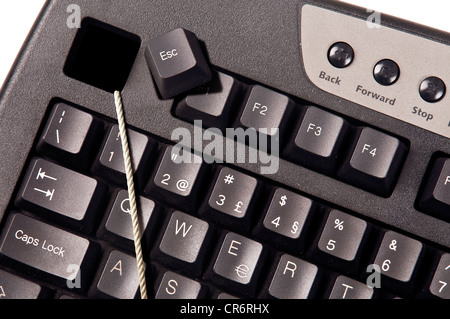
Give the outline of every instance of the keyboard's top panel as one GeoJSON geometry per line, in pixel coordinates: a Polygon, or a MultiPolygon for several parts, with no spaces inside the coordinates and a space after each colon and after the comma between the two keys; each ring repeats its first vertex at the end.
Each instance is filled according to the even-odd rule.
{"type": "MultiPolygon", "coordinates": [[[[134,127],[168,139],[175,128],[184,127],[192,130],[192,125],[174,117],[172,112],[173,100],[164,100],[159,97],[144,55],[146,45],[150,39],[181,26],[195,33],[206,49],[210,63],[219,68],[245,77],[309,103],[356,120],[400,138],[408,145],[407,155],[395,188],[388,198],[378,196],[335,179],[281,159],[278,173],[268,177],[293,189],[363,215],[446,247],[450,247],[450,223],[415,209],[416,199],[430,162],[435,154],[450,155],[450,143],[447,134],[437,134],[406,122],[373,110],[370,103],[364,107],[348,100],[362,103],[366,97],[361,89],[357,98],[343,94],[339,96],[324,91],[331,91],[325,87],[319,88],[310,81],[309,65],[305,66],[304,49],[315,50],[308,37],[303,38],[302,27],[309,20],[302,13],[307,3],[311,9],[316,6],[356,18],[365,23],[369,15],[366,10],[331,1],[306,1],[286,0],[274,10],[272,2],[250,1],[171,1],[169,6],[165,1],[79,1],[82,18],[94,18],[140,37],[140,48],[122,93],[126,104],[127,122],[134,127]]],[[[48,1],[3,89],[0,101],[0,145],[2,156],[0,192],[4,195],[0,198],[0,219],[7,208],[37,133],[45,117],[50,100],[59,98],[115,119],[113,94],[67,76],[64,68],[78,29],[68,27],[68,8],[74,1],[48,1]]],[[[405,39],[413,36],[421,41],[434,41],[432,47],[440,48],[444,57],[449,55],[448,46],[450,39],[448,34],[381,15],[380,25],[407,33],[405,39]]],[[[378,43],[360,41],[353,48],[358,58],[378,43]]],[[[449,94],[439,102],[431,106],[434,110],[425,113],[435,115],[433,122],[449,102],[449,94]]],[[[236,164],[255,173],[260,173],[258,164],[236,164]]],[[[419,47],[414,54],[421,56],[429,54],[426,48],[419,47]]],[[[380,60],[397,58],[386,53],[380,60]]],[[[398,84],[409,77],[402,72],[398,84]]],[[[335,42],[349,40],[348,33],[335,42]]],[[[412,87],[419,87],[421,83],[407,83],[412,87]]],[[[445,80],[444,74],[437,74],[445,80]]],[[[400,95],[396,103],[400,104],[400,95]]]]}

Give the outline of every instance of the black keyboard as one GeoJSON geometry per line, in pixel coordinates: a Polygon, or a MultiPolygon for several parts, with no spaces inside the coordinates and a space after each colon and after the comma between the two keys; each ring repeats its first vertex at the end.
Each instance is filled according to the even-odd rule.
{"type": "Polygon", "coordinates": [[[79,3],[55,0],[46,3],[0,95],[0,146],[2,150],[0,214],[0,299],[140,298],[122,146],[112,94],[118,89],[122,94],[135,181],[149,298],[161,299],[450,299],[450,116],[448,110],[450,75],[447,67],[449,34],[382,14],[372,21],[367,10],[333,1],[285,0],[274,11],[271,1],[174,1],[168,2],[143,1],[94,1],[79,3]]]}

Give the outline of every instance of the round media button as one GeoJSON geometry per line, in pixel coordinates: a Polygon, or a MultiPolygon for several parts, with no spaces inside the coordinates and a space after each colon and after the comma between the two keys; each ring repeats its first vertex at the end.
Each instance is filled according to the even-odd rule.
{"type": "Polygon", "coordinates": [[[331,46],[328,52],[328,59],[329,61],[334,67],[339,68],[343,68],[347,67],[353,62],[354,56],[354,52],[351,46],[348,44],[344,42],[337,42],[331,46]]]}
{"type": "Polygon", "coordinates": [[[375,66],[373,72],[374,79],[380,84],[384,86],[388,86],[394,84],[398,79],[400,75],[400,70],[397,64],[393,60],[385,59],[378,62],[375,66]]]}
{"type": "Polygon", "coordinates": [[[444,96],[446,92],[446,87],[444,82],[440,78],[432,76],[425,79],[420,85],[419,92],[422,99],[428,102],[433,103],[440,101],[444,96]]]}

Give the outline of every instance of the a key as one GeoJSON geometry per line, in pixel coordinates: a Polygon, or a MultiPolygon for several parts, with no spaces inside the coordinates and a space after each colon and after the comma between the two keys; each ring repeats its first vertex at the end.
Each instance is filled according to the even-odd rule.
{"type": "Polygon", "coordinates": [[[257,85],[252,87],[239,122],[240,125],[246,128],[253,128],[258,132],[270,137],[278,141],[283,129],[288,121],[292,106],[292,101],[286,96],[261,86],[257,85]]]}
{"type": "Polygon", "coordinates": [[[277,188],[272,198],[271,202],[264,219],[263,224],[266,229],[286,237],[294,239],[299,238],[308,215],[311,210],[313,204],[312,200],[305,197],[286,190],[282,188],[277,188]]]}
{"type": "Polygon", "coordinates": [[[212,71],[213,76],[210,82],[191,91],[178,105],[175,112],[178,117],[191,122],[195,120],[202,120],[202,127],[225,129],[230,119],[231,109],[242,85],[237,79],[218,71],[212,71]]]}
{"type": "Polygon", "coordinates": [[[417,266],[423,246],[420,242],[400,234],[393,231],[387,231],[384,235],[383,239],[374,262],[374,264],[380,267],[381,274],[400,282],[405,283],[412,282],[413,278],[413,273],[417,266]]]}
{"type": "Polygon", "coordinates": [[[346,181],[356,186],[383,197],[388,197],[392,192],[406,152],[406,146],[398,139],[381,132],[368,127],[364,127],[359,130],[357,142],[354,146],[350,157],[345,162],[337,174],[346,181]]]}
{"type": "Polygon", "coordinates": [[[318,243],[318,248],[322,251],[333,256],[340,258],[347,261],[351,261],[354,260],[361,245],[361,242],[367,227],[367,222],[337,210],[332,210],[329,215],[318,243]]]}
{"type": "MultiPolygon", "coordinates": [[[[191,269],[193,273],[197,274],[200,270],[203,261],[199,256],[203,255],[200,253],[205,247],[205,241],[209,228],[208,223],[195,217],[189,215],[175,210],[172,214],[161,241],[159,245],[159,249],[162,253],[172,257],[180,261],[184,262],[180,267],[184,269],[191,269]]],[[[166,260],[169,265],[174,265],[174,260],[165,258],[161,254],[159,259],[166,260]]]]}
{"type": "Polygon", "coordinates": [[[201,284],[193,280],[178,274],[168,271],[163,274],[164,275],[161,281],[155,296],[155,299],[196,299],[200,297],[202,288],[201,284]]]}
{"type": "Polygon", "coordinates": [[[54,284],[64,287],[86,289],[86,283],[90,277],[89,267],[93,253],[91,249],[92,245],[88,240],[22,214],[12,213],[9,217],[0,238],[0,253],[16,262],[26,265],[34,272],[39,271],[44,272],[54,284]]]}
{"type": "Polygon", "coordinates": [[[305,261],[290,255],[283,254],[280,259],[270,284],[268,291],[271,296],[280,299],[306,299],[310,292],[318,270],[317,266],[305,261]]]}
{"type": "MultiPolygon", "coordinates": [[[[105,224],[105,230],[110,233],[125,239],[129,242],[134,240],[133,228],[132,223],[130,207],[130,202],[127,190],[120,190],[117,194],[115,200],[105,224]]],[[[140,231],[141,236],[144,234],[155,207],[155,203],[151,200],[141,196],[136,199],[140,231]]]]}
{"type": "Polygon", "coordinates": [[[211,72],[195,33],[179,28],[154,38],[149,41],[145,51],[145,55],[147,62],[160,93],[163,98],[167,99],[206,83],[211,80],[211,72]]]}
{"type": "Polygon", "coordinates": [[[439,264],[436,269],[431,283],[429,289],[432,294],[440,298],[446,299],[450,299],[450,254],[442,254],[439,264]]]}
{"type": "Polygon", "coordinates": [[[438,158],[433,164],[429,177],[427,178],[423,193],[419,201],[419,205],[421,209],[440,218],[450,221],[450,158],[438,158]]]}
{"type": "Polygon", "coordinates": [[[31,161],[20,189],[16,198],[16,203],[18,206],[31,211],[39,211],[50,215],[54,218],[64,219],[77,227],[89,229],[88,223],[92,218],[95,210],[101,199],[103,189],[95,179],[78,173],[43,159],[36,158],[31,161]]]}
{"type": "Polygon", "coordinates": [[[199,181],[202,164],[202,160],[201,156],[192,153],[177,146],[168,146],[166,148],[155,175],[150,181],[145,189],[145,193],[151,196],[156,196],[163,201],[182,209],[193,207],[196,201],[196,194],[195,190],[198,186],[197,179],[199,181]]]}
{"type": "Polygon", "coordinates": [[[259,261],[263,251],[262,244],[242,236],[235,233],[227,233],[223,241],[218,255],[213,266],[214,280],[242,293],[251,293],[254,288],[254,282],[256,277],[254,275],[257,271],[259,261]]]}
{"type": "MultiPolygon", "coordinates": [[[[121,138],[118,124],[112,126],[109,132],[108,137],[104,145],[97,163],[96,164],[96,170],[105,177],[123,186],[127,185],[121,138]]],[[[130,129],[127,129],[127,134],[133,172],[136,177],[135,183],[139,183],[141,178],[146,175],[146,168],[148,168],[148,160],[151,149],[151,144],[149,138],[145,135],[130,129]]]]}
{"type": "Polygon", "coordinates": [[[139,279],[136,261],[136,258],[115,250],[109,254],[108,258],[96,287],[99,292],[107,296],[119,299],[134,299],[138,295],[139,285],[139,279]]]}
{"type": "Polygon", "coordinates": [[[373,288],[372,288],[367,285],[350,278],[340,275],[336,279],[329,297],[329,299],[371,299],[374,292],[373,288]]]}
{"type": "Polygon", "coordinates": [[[341,149],[342,143],[348,128],[348,123],[341,117],[325,111],[313,106],[309,106],[306,111],[294,138],[289,142],[284,153],[285,157],[296,163],[331,174],[335,172],[337,162],[338,158],[341,154],[341,149]]]}
{"type": "Polygon", "coordinates": [[[2,270],[0,270],[0,299],[36,299],[38,298],[42,288],[37,284],[28,280],[24,279],[12,274],[2,270]]]}
{"type": "Polygon", "coordinates": [[[93,146],[97,144],[98,137],[96,133],[98,125],[93,116],[89,114],[64,103],[57,103],[53,108],[37,146],[38,150],[41,154],[50,154],[54,157],[71,164],[73,166],[84,168],[89,165],[93,154],[92,150],[93,146]]]}

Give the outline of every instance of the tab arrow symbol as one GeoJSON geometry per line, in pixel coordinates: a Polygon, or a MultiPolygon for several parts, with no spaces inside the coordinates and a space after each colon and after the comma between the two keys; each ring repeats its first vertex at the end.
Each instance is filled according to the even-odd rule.
{"type": "Polygon", "coordinates": [[[45,191],[40,189],[34,188],[34,190],[42,193],[46,195],[46,197],[50,197],[49,201],[50,200],[51,201],[55,190],[54,189],[51,191],[49,190],[45,191]]]}
{"type": "Polygon", "coordinates": [[[55,180],[56,182],[57,179],[53,177],[46,175],[46,172],[43,172],[41,167],[40,169],[39,167],[39,172],[38,172],[36,180],[37,179],[41,178],[42,179],[47,178],[53,180],[55,180]]]}

